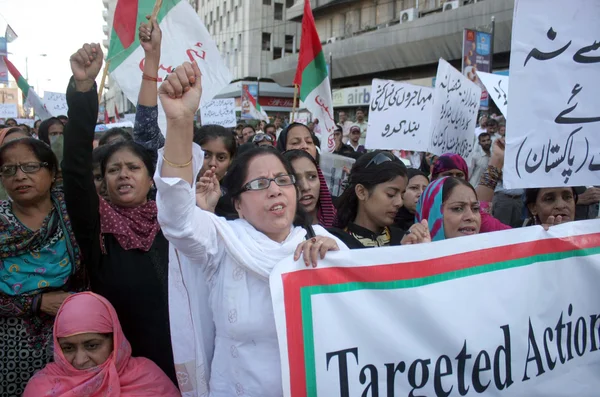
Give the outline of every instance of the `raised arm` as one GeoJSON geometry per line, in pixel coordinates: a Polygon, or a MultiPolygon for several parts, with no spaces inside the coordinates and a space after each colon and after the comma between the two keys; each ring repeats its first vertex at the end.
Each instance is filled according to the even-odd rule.
{"type": "Polygon", "coordinates": [[[71,66],[73,74],[67,90],[67,96],[69,122],[66,126],[64,132],[64,145],[65,155],[62,162],[63,182],[66,202],[74,233],[86,260],[91,252],[91,244],[99,243],[98,238],[95,234],[98,220],[98,197],[93,180],[92,157],[94,133],[98,112],[98,99],[95,80],[102,66],[103,53],[99,44],[85,44],[80,50],[71,56],[71,66]]]}
{"type": "Polygon", "coordinates": [[[504,163],[504,139],[500,138],[494,142],[492,153],[489,163],[480,180],[479,184],[476,188],[477,197],[480,202],[492,202],[496,186],[502,179],[502,171],[504,163]]]}
{"type": "Polygon", "coordinates": [[[135,142],[140,144],[149,150],[155,151],[164,145],[164,138],[160,130],[158,122],[157,89],[161,47],[162,34],[157,21],[147,16],[150,21],[146,24],[141,24],[139,31],[139,36],[141,45],[145,53],[142,81],[139,95],[133,134],[135,142]]]}
{"type": "Polygon", "coordinates": [[[226,222],[196,206],[195,176],[199,173],[203,163],[203,153],[200,147],[193,143],[193,116],[198,107],[202,91],[200,80],[200,72],[197,65],[186,63],[175,70],[160,87],[159,93],[167,118],[167,136],[165,147],[159,150],[159,158],[156,170],[155,179],[157,190],[158,219],[165,237],[182,253],[192,261],[209,266],[217,264],[212,259],[220,253],[224,246],[218,241],[216,224],[220,223],[222,227],[227,227],[226,222]]]}

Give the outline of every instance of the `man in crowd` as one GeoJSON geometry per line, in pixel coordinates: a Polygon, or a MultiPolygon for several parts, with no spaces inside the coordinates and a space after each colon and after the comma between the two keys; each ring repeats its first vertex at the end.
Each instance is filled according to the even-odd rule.
{"type": "Polygon", "coordinates": [[[243,127],[242,132],[242,143],[245,143],[252,142],[252,137],[257,134],[254,128],[254,127],[250,125],[247,125],[243,127]]]}
{"type": "Polygon", "coordinates": [[[357,158],[357,154],[353,148],[348,145],[343,143],[343,130],[342,126],[338,124],[335,128],[333,135],[334,138],[335,148],[333,152],[335,154],[353,158],[357,158]]]}
{"type": "Polygon", "coordinates": [[[353,124],[348,118],[346,112],[344,111],[339,111],[338,114],[339,118],[339,122],[338,124],[342,127],[343,131],[343,142],[347,144],[349,137],[350,128],[353,124]]]}
{"type": "Polygon", "coordinates": [[[506,129],[506,124],[504,123],[499,123],[498,128],[498,135],[501,137],[505,137],[506,129]]]}
{"type": "Polygon", "coordinates": [[[280,134],[283,129],[283,120],[281,116],[279,115],[275,117],[274,124],[276,128],[276,138],[278,139],[280,134]]]}
{"type": "Polygon", "coordinates": [[[490,136],[492,143],[499,137],[497,133],[499,124],[495,119],[489,118],[486,124],[486,131],[490,136]]]}
{"type": "Polygon", "coordinates": [[[272,137],[274,142],[275,142],[277,137],[277,132],[276,134],[277,129],[274,124],[267,124],[264,129],[264,132],[272,137]]]}
{"type": "Polygon", "coordinates": [[[245,126],[245,124],[239,123],[235,128],[235,134],[236,142],[238,145],[238,146],[244,143],[243,140],[243,138],[242,131],[245,126]]]}
{"type": "Polygon", "coordinates": [[[350,127],[348,146],[349,145],[356,153],[361,154],[366,153],[366,150],[363,144],[360,143],[362,135],[361,131],[360,126],[355,124],[350,127]]]}
{"type": "Polygon", "coordinates": [[[490,135],[486,132],[484,132],[479,135],[478,140],[481,150],[474,153],[472,157],[471,166],[469,172],[470,177],[469,181],[473,187],[477,187],[479,183],[481,177],[483,173],[486,169],[488,165],[491,154],[491,147],[492,143],[490,135]]]}
{"type": "Polygon", "coordinates": [[[9,127],[16,127],[17,125],[17,124],[16,120],[12,118],[7,118],[5,122],[5,126],[8,128],[9,127]]]}
{"type": "Polygon", "coordinates": [[[363,110],[364,109],[360,108],[356,110],[356,122],[355,124],[359,126],[361,134],[361,136],[359,142],[360,145],[364,145],[366,138],[368,123],[366,119],[365,120],[365,115],[363,110]]]}

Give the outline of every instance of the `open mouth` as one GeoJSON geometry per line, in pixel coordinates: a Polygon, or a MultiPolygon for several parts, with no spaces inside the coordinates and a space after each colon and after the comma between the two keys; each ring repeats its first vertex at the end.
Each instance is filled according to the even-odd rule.
{"type": "Polygon", "coordinates": [[[314,199],[314,196],[312,195],[305,195],[300,198],[300,203],[304,205],[311,204],[314,199]]]}
{"type": "Polygon", "coordinates": [[[459,232],[466,235],[472,235],[477,233],[475,232],[477,232],[475,227],[465,227],[457,229],[459,232]]]}
{"type": "Polygon", "coordinates": [[[276,215],[281,215],[283,214],[286,207],[284,204],[280,203],[275,203],[269,210],[270,212],[276,215]]]}
{"type": "Polygon", "coordinates": [[[25,185],[21,185],[23,186],[18,186],[15,190],[20,193],[27,192],[30,188],[31,190],[31,186],[25,185]]]}
{"type": "Polygon", "coordinates": [[[127,185],[120,185],[118,188],[118,192],[122,194],[128,192],[134,189],[133,188],[131,185],[125,184],[127,185]]]}

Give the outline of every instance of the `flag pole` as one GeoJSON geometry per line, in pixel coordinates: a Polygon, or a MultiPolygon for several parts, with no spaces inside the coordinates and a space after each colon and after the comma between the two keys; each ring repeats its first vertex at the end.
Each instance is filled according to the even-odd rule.
{"type": "Polygon", "coordinates": [[[108,70],[110,65],[110,60],[107,60],[105,64],[105,65],[98,93],[98,102],[101,103],[102,101],[103,90],[104,90],[106,79],[108,74],[108,70]]]}
{"type": "Polygon", "coordinates": [[[293,123],[295,118],[296,106],[297,99],[298,85],[296,84],[294,84],[294,91],[293,104],[291,122],[293,123]]]}

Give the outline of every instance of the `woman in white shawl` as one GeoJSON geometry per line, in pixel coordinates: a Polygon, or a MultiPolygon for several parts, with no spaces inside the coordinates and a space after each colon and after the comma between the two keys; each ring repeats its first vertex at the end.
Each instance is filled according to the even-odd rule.
{"type": "MultiPolygon", "coordinates": [[[[208,299],[214,322],[214,353],[210,367],[209,394],[216,397],[243,396],[266,397],[282,395],[280,358],[268,280],[270,272],[277,263],[292,256],[297,260],[303,255],[306,266],[313,264],[329,250],[348,249],[319,225],[314,225],[314,237],[307,238],[305,228],[294,225],[298,200],[293,173],[289,165],[277,151],[265,148],[252,149],[238,157],[229,169],[225,184],[241,219],[228,221],[200,208],[208,208],[216,204],[220,195],[218,181],[209,170],[201,179],[200,207],[197,206],[194,183],[203,163],[203,151],[193,143],[193,119],[201,97],[200,71],[196,63],[185,63],[170,74],[158,91],[167,117],[167,135],[164,149],[160,150],[155,180],[157,188],[158,217],[163,233],[178,252],[172,262],[179,266],[179,282],[183,283],[189,299],[188,323],[193,331],[193,346],[187,346],[196,356],[204,354],[211,330],[206,327],[206,317],[199,313],[203,291],[208,286],[208,299]]],[[[202,395],[207,393],[201,372],[209,370],[196,360],[195,365],[177,366],[180,387],[184,395],[202,395]]],[[[173,335],[174,350],[181,349],[181,342],[173,335]]],[[[172,329],[178,320],[171,305],[172,329]]],[[[211,357],[206,357],[204,363],[210,362],[211,357]]]]}

